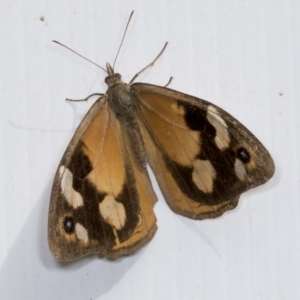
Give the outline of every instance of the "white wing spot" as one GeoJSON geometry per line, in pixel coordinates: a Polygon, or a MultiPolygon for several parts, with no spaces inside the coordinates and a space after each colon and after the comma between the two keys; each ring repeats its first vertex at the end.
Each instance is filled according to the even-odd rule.
{"type": "Polygon", "coordinates": [[[218,113],[216,107],[215,107],[211,105],[209,105],[207,109],[209,111],[207,112],[218,113]]]}
{"type": "Polygon", "coordinates": [[[61,189],[62,193],[65,197],[70,206],[71,206],[75,209],[79,207],[83,206],[83,199],[80,193],[79,193],[73,189],[73,175],[70,170],[66,168],[62,165],[59,169],[59,173],[61,178],[61,189]]]}
{"type": "Polygon", "coordinates": [[[139,219],[137,226],[138,227],[142,225],[143,221],[142,217],[140,216],[142,215],[138,215],[139,219]]]}
{"type": "Polygon", "coordinates": [[[223,150],[229,147],[230,137],[229,138],[229,133],[227,127],[228,127],[226,123],[221,117],[218,113],[216,108],[212,106],[208,106],[207,117],[208,121],[214,126],[216,130],[216,134],[215,141],[219,149],[223,150]]]}
{"type": "Polygon", "coordinates": [[[213,183],[216,176],[216,173],[214,168],[210,162],[209,160],[203,160],[197,159],[199,160],[194,161],[193,166],[194,166],[194,170],[192,174],[192,178],[197,187],[202,191],[206,193],[211,193],[213,190],[213,183]]]}
{"type": "Polygon", "coordinates": [[[88,232],[85,227],[80,224],[81,223],[76,223],[75,228],[75,230],[77,238],[85,243],[88,243],[89,238],[88,237],[88,232]]]}
{"type": "Polygon", "coordinates": [[[104,199],[99,205],[100,214],[101,214],[105,221],[115,228],[115,229],[119,230],[124,226],[126,219],[126,214],[125,209],[122,203],[117,202],[112,195],[107,195],[104,199]]]}
{"type": "Polygon", "coordinates": [[[242,181],[245,180],[245,179],[247,172],[245,167],[243,163],[238,159],[235,160],[235,165],[234,167],[236,176],[242,181]]]}

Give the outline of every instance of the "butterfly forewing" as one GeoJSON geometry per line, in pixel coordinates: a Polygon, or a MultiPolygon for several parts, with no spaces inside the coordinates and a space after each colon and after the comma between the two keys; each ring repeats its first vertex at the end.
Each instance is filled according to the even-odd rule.
{"type": "Polygon", "coordinates": [[[122,125],[107,104],[107,98],[103,97],[95,103],[81,124],[67,149],[56,174],[52,192],[49,217],[49,243],[51,251],[58,260],[65,261],[73,260],[86,254],[99,252],[111,257],[132,253],[153,236],[156,230],[156,221],[153,209],[156,199],[146,169],[138,164],[133,153],[132,148],[128,146],[129,141],[122,125]]]}
{"type": "Polygon", "coordinates": [[[138,99],[138,113],[148,156],[148,160],[153,170],[165,198],[172,210],[178,213],[191,218],[200,219],[211,217],[217,217],[227,210],[233,208],[237,205],[240,194],[267,181],[274,174],[274,166],[272,158],[262,144],[240,123],[222,109],[206,101],[165,88],[141,83],[132,84],[132,91],[138,99]]]}

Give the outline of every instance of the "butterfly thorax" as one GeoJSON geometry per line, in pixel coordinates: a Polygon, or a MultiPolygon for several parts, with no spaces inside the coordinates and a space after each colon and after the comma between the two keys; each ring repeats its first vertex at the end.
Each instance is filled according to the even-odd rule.
{"type": "Polygon", "coordinates": [[[118,118],[121,117],[126,117],[127,115],[131,115],[134,109],[132,103],[132,96],[130,92],[130,85],[126,84],[121,80],[121,76],[118,72],[116,74],[108,62],[107,65],[107,71],[108,75],[105,79],[105,83],[108,85],[107,96],[109,105],[116,114],[118,118]]]}

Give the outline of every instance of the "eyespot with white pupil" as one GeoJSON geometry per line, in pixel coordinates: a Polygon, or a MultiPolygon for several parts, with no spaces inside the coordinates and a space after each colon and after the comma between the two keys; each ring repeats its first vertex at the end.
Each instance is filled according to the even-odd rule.
{"type": "Polygon", "coordinates": [[[241,147],[237,150],[237,155],[240,160],[244,163],[248,163],[249,162],[251,158],[250,154],[245,148],[241,147]]]}
{"type": "Polygon", "coordinates": [[[70,234],[74,232],[75,230],[75,226],[74,219],[72,217],[68,216],[66,218],[65,216],[63,223],[63,227],[66,233],[70,234]]]}

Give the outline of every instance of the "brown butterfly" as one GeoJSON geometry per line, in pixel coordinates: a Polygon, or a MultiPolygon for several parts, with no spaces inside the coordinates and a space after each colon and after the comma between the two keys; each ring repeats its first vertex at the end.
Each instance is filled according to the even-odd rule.
{"type": "Polygon", "coordinates": [[[165,199],[174,212],[193,219],[214,218],[237,206],[240,194],[267,181],[273,176],[275,168],[271,156],[261,143],[240,123],[229,114],[215,105],[201,99],[163,87],[142,83],[132,83],[139,73],[127,84],[122,82],[120,74],[115,72],[113,67],[107,62],[105,83],[109,86],[106,94],[101,95],[88,112],[75,133],[59,165],[54,181],[50,204],[48,238],[51,251],[55,258],[61,261],[70,261],[91,253],[101,253],[112,258],[133,253],[152,238],[157,230],[156,219],[153,208],[157,199],[152,187],[146,167],[148,162],[155,175],[165,199]]]}

